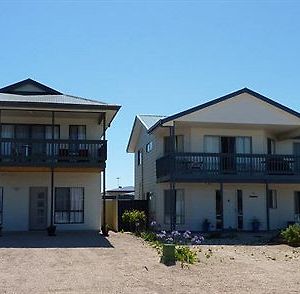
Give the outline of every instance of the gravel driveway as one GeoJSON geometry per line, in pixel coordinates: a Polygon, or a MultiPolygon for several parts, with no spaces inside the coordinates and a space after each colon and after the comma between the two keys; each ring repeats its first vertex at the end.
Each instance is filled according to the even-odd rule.
{"type": "Polygon", "coordinates": [[[55,237],[48,237],[43,233],[35,233],[17,234],[7,234],[0,238],[0,293],[169,293],[299,293],[300,287],[300,249],[294,249],[285,245],[262,245],[258,246],[246,245],[203,245],[198,247],[200,262],[188,268],[181,268],[180,264],[172,267],[167,267],[159,263],[157,252],[142,241],[128,234],[121,234],[111,233],[107,240],[94,233],[60,233],[55,237]]]}

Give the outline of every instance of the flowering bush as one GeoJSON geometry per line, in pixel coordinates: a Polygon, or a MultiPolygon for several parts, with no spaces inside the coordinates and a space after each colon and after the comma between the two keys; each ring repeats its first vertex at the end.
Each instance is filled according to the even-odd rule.
{"type": "Polygon", "coordinates": [[[144,211],[134,210],[129,210],[131,211],[126,210],[123,214],[122,217],[123,222],[126,224],[131,232],[135,232],[137,233],[142,229],[145,227],[146,220],[146,216],[144,211]]]}
{"type": "Polygon", "coordinates": [[[179,245],[183,244],[200,245],[204,241],[204,237],[201,235],[196,234],[192,234],[190,231],[186,231],[183,233],[181,233],[177,231],[173,231],[170,233],[165,232],[167,231],[162,231],[156,234],[158,240],[162,242],[163,243],[173,243],[179,245]]]}

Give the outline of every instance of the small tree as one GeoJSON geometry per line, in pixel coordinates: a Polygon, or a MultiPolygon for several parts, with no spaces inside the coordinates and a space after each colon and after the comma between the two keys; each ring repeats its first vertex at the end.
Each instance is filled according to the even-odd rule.
{"type": "Polygon", "coordinates": [[[144,211],[134,210],[127,210],[123,213],[122,218],[123,222],[128,225],[129,229],[129,231],[133,232],[138,233],[143,229],[145,228],[146,220],[146,215],[144,211]]]}
{"type": "Polygon", "coordinates": [[[296,246],[300,246],[300,226],[299,224],[295,224],[290,226],[289,227],[281,232],[281,236],[286,240],[289,245],[296,246]]]}

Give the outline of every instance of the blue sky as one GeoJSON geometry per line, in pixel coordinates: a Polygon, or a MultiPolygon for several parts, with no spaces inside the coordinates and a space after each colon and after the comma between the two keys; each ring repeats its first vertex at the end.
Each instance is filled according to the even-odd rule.
{"type": "Polygon", "coordinates": [[[108,188],[116,187],[119,176],[121,185],[133,185],[133,155],[126,153],[126,147],[135,114],[172,114],[244,87],[248,87],[300,111],[298,87],[300,83],[300,1],[184,1],[112,1],[0,1],[0,87],[25,78],[30,77],[64,92],[81,96],[93,98],[123,105],[109,132],[108,188]]]}

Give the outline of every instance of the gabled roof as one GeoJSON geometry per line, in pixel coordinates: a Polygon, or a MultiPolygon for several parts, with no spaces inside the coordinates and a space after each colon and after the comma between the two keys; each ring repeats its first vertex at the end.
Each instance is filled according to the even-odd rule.
{"type": "Polygon", "coordinates": [[[27,79],[0,89],[0,106],[3,109],[18,109],[56,111],[92,112],[99,113],[100,117],[105,111],[106,115],[106,124],[108,127],[120,108],[119,105],[105,103],[100,101],[64,94],[54,89],[31,79],[27,79]]]}
{"type": "Polygon", "coordinates": [[[9,106],[26,107],[31,106],[39,108],[50,107],[50,108],[63,107],[78,108],[85,109],[89,108],[106,109],[111,109],[118,110],[121,106],[106,103],[99,101],[66,94],[64,94],[56,90],[29,78],[24,80],[2,88],[0,90],[0,106],[9,106]]]}
{"type": "Polygon", "coordinates": [[[138,137],[142,127],[144,127],[146,129],[147,133],[151,128],[154,125],[159,121],[164,118],[166,118],[166,116],[158,115],[137,115],[135,118],[132,128],[130,136],[127,147],[127,152],[135,152],[133,151],[134,147],[133,149],[134,142],[133,144],[133,138],[137,138],[138,137]]]}
{"type": "Polygon", "coordinates": [[[16,94],[21,95],[37,95],[41,94],[46,95],[56,95],[63,94],[58,91],[45,85],[38,82],[29,78],[24,80],[23,80],[13,84],[6,86],[7,87],[0,88],[0,93],[16,94]]]}
{"type": "Polygon", "coordinates": [[[166,116],[158,115],[137,115],[138,118],[143,124],[146,128],[148,130],[160,120],[164,118],[166,118],[166,116]]]}
{"type": "Polygon", "coordinates": [[[217,104],[225,101],[244,93],[246,93],[255,97],[258,99],[278,108],[298,118],[300,118],[300,113],[281,104],[256,92],[247,88],[244,88],[239,90],[218,98],[197,106],[167,117],[159,120],[147,131],[151,132],[156,128],[166,123],[192,113],[217,104]]]}

